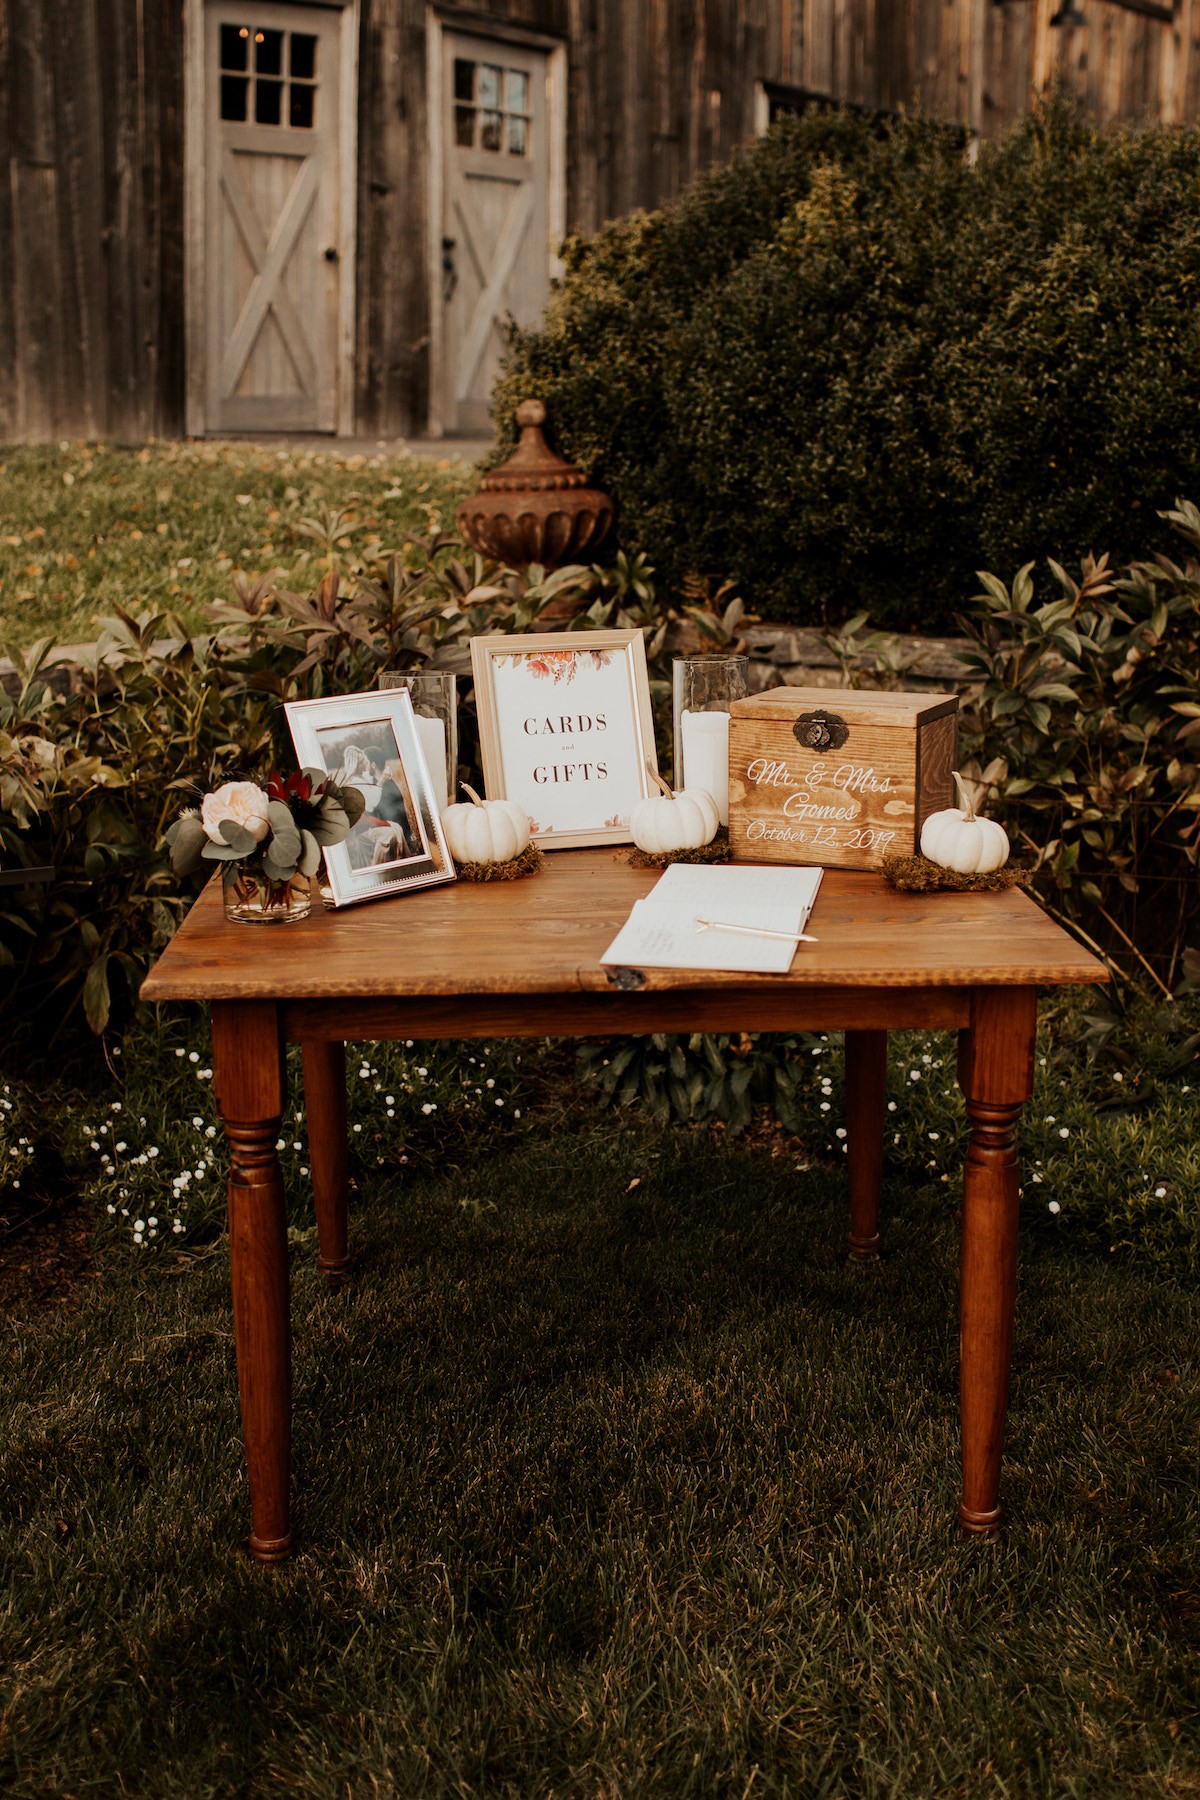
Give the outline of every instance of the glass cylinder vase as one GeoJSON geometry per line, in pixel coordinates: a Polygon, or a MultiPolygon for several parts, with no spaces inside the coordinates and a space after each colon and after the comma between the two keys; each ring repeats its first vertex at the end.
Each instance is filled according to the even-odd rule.
{"type": "Polygon", "coordinates": [[[379,689],[404,688],[409,692],[416,718],[417,733],[430,775],[439,817],[456,793],[458,749],[456,675],[442,671],[408,672],[388,671],[379,676],[379,689]]]}
{"type": "Polygon", "coordinates": [[[728,753],[730,704],[748,694],[748,658],[744,655],[676,658],[673,665],[674,785],[676,792],[688,787],[706,789],[716,802],[721,826],[729,825],[728,753]]]}
{"type": "Polygon", "coordinates": [[[259,872],[240,869],[235,879],[222,885],[225,919],[239,923],[272,924],[297,922],[307,917],[311,906],[310,878],[296,873],[289,881],[272,882],[259,872]]]}

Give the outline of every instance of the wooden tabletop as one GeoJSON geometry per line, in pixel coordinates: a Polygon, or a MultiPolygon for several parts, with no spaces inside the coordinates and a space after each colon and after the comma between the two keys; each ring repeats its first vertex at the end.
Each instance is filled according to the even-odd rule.
{"type": "MultiPolygon", "coordinates": [[[[541,873],[514,882],[475,884],[463,881],[332,912],[316,901],[308,919],[289,925],[247,926],[225,922],[218,879],[205,889],[140,989],[146,1001],[492,994],[573,994],[612,991],[612,972],[598,962],[637,899],[651,890],[658,875],[628,866],[629,849],[591,848],[548,853],[541,873]]],[[[1092,983],[1107,980],[1107,970],[1020,891],[966,895],[908,895],[891,890],[877,874],[826,870],[808,928],[820,942],[800,946],[788,975],[731,975],[702,971],[646,970],[643,991],[718,989],[736,980],[738,987],[869,988],[1092,983]]]]}

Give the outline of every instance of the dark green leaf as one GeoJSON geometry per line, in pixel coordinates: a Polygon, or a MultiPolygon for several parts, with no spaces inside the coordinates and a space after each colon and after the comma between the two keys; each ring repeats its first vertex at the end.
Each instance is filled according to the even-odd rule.
{"type": "Polygon", "coordinates": [[[107,1026],[110,1013],[111,999],[107,971],[108,957],[101,957],[91,965],[86,976],[83,992],[83,1005],[87,1021],[94,1034],[100,1035],[107,1026]]]}

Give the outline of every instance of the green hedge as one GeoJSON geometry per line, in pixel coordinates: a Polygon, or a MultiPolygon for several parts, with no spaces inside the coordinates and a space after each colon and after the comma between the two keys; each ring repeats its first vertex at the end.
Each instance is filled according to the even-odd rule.
{"type": "Polygon", "coordinates": [[[847,116],[785,119],[741,158],[703,178],[670,209],[620,221],[566,248],[567,271],[538,329],[514,334],[496,394],[498,419],[509,421],[518,398],[533,392],[547,400],[559,443],[619,500],[622,545],[647,554],[670,585],[691,574],[733,576],[751,607],[772,618],[810,624],[866,607],[876,622],[945,629],[974,569],[1012,566],[1044,553],[1073,559],[1104,545],[1119,563],[1140,551],[1146,533],[1137,508],[1163,508],[1200,479],[1200,361],[1195,302],[1200,291],[1200,131],[1179,129],[1103,134],[1060,100],[1040,108],[969,169],[946,130],[918,118],[886,130],[847,116]]]}

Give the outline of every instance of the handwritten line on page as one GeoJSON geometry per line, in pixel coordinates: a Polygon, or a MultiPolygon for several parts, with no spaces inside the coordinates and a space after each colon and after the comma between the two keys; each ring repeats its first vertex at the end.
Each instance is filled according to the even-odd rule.
{"type": "Polygon", "coordinates": [[[649,895],[635,902],[629,918],[599,961],[605,965],[741,972],[787,973],[819,889],[822,871],[818,868],[750,867],[735,868],[676,864],[667,869],[649,895]],[[697,932],[696,918],[720,920],[723,925],[768,931],[779,936],[765,938],[728,930],[697,932]]]}

